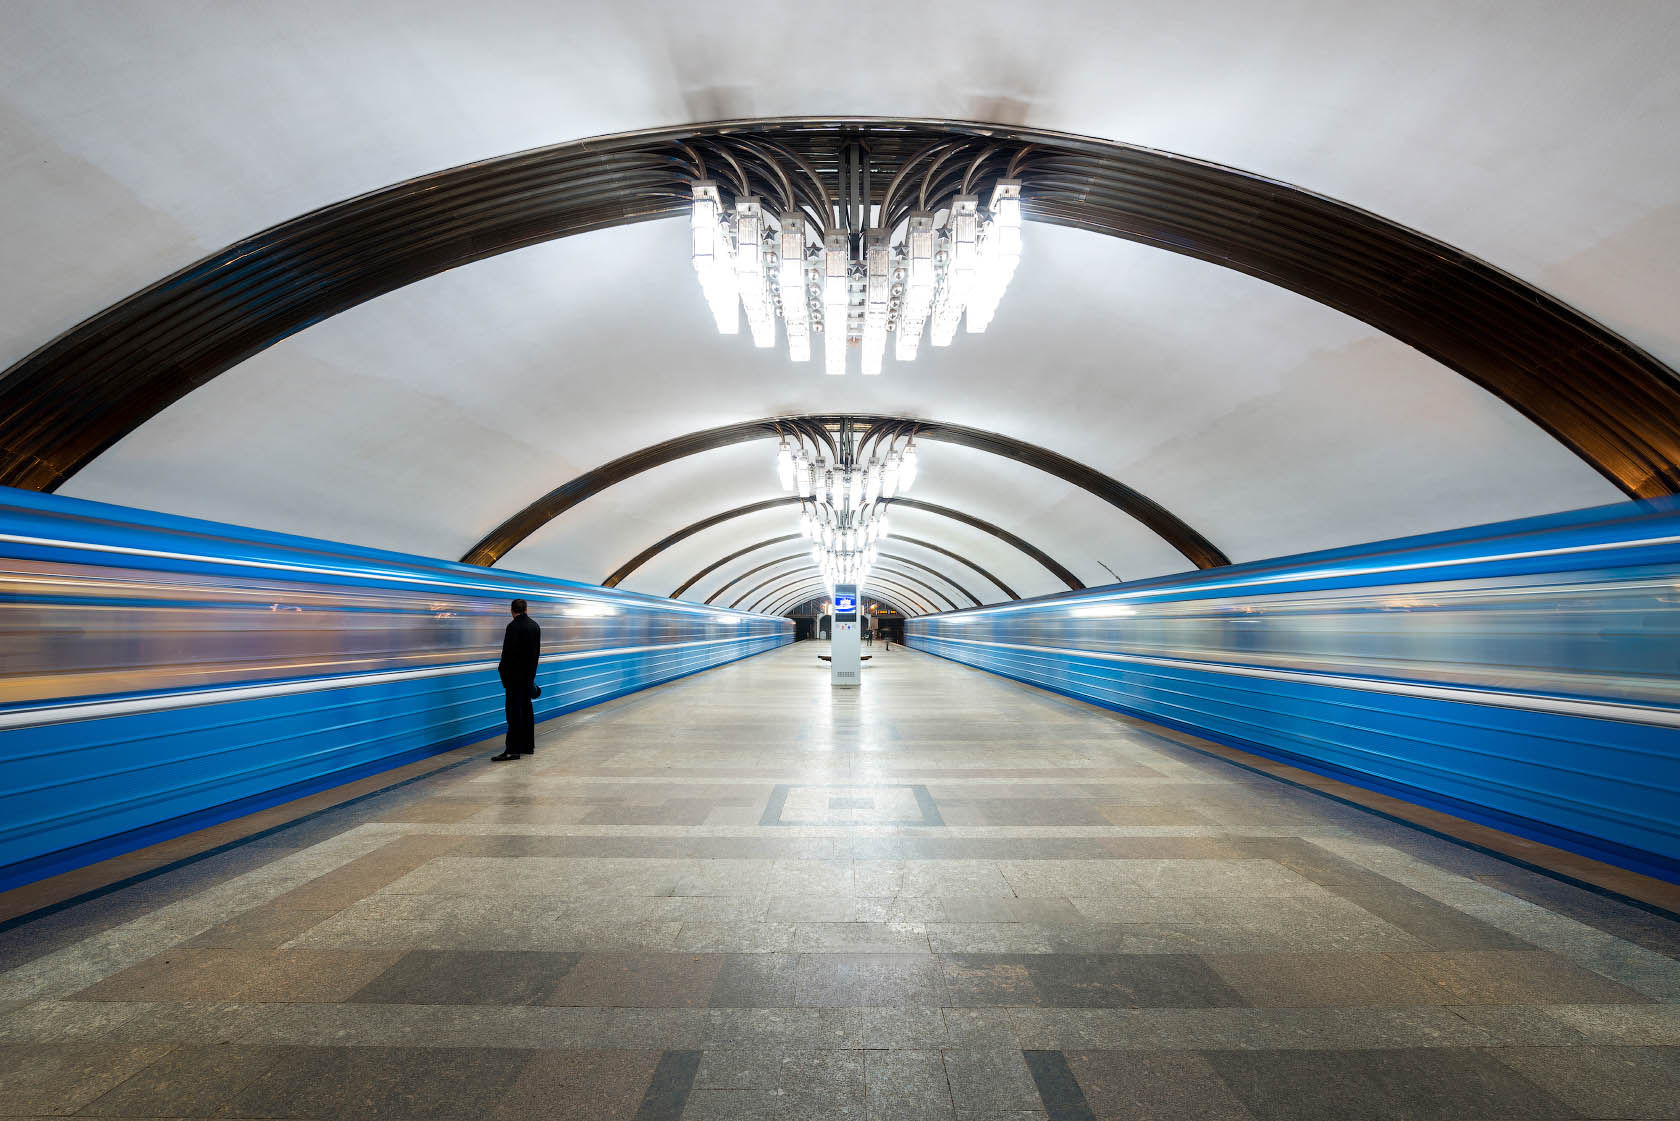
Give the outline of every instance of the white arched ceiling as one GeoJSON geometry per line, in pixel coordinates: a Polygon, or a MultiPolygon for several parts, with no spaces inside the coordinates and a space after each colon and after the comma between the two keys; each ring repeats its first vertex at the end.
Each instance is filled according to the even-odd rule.
{"type": "MultiPolygon", "coordinates": [[[[1680,294],[1680,77],[1670,65],[1680,13],[1673,3],[1340,5],[1194,0],[1169,6],[1106,3],[846,5],[848,24],[875,29],[872,51],[787,50],[705,4],[363,3],[42,2],[8,4],[0,37],[0,235],[23,267],[0,271],[0,365],[13,361],[111,302],[252,231],[350,195],[457,163],[592,134],[717,117],[844,113],[1002,120],[1153,145],[1293,182],[1424,230],[1552,291],[1676,365],[1680,356],[1671,310],[1680,294]]],[[[693,430],[783,413],[869,412],[928,417],[1023,438],[1087,463],[1156,499],[1238,560],[1610,501],[1619,494],[1583,463],[1468,381],[1356,321],[1261,281],[1120,240],[1032,225],[1022,268],[991,330],[873,379],[833,380],[713,331],[686,263],[681,221],[586,234],[477,263],[376,299],[276,344],[167,409],[69,481],[70,494],[452,558],[551,487],[629,451],[693,430]]],[[[1038,545],[1090,583],[1184,567],[1128,518],[1045,477],[972,451],[926,443],[919,497],[983,515],[1038,545]]],[[[595,581],[662,535],[718,509],[775,493],[763,444],[683,461],[588,501],[508,555],[505,565],[595,581]]],[[[665,594],[711,561],[793,524],[775,511],[706,531],[645,566],[625,586],[665,594]]],[[[948,521],[902,511],[898,528],[965,553],[1028,596],[1062,585],[1006,544],[948,521]]],[[[820,25],[820,8],[755,8],[753,27],[820,25]]]]}

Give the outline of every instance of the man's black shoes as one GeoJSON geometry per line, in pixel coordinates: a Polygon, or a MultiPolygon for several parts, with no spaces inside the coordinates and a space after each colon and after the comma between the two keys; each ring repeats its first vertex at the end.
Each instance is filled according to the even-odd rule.
{"type": "Polygon", "coordinates": [[[491,761],[505,761],[517,759],[521,757],[521,753],[505,751],[491,757],[491,761]]]}

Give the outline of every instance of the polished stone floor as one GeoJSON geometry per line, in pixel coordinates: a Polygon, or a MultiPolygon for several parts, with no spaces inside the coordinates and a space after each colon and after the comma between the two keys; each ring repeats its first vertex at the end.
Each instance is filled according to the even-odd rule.
{"type": "Polygon", "coordinates": [[[866,1119],[1491,1119],[1680,1118],[1680,924],[1197,751],[1115,715],[906,650],[873,651],[861,691],[836,694],[808,642],[545,724],[533,760],[492,765],[487,744],[402,772],[400,784],[156,867],[120,863],[121,881],[8,923],[0,944],[0,1115],[208,1118],[866,1119]]]}

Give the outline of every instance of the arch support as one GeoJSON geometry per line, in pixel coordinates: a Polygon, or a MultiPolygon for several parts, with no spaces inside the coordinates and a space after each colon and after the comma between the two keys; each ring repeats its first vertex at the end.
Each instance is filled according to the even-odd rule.
{"type": "Polygon", "coordinates": [[[409,283],[500,253],[576,233],[686,213],[695,147],[772,145],[822,164],[847,143],[868,144],[872,170],[892,175],[932,146],[1006,151],[1019,161],[1025,217],[1144,243],[1255,276],[1355,317],[1443,363],[1517,409],[1634,498],[1680,493],[1680,378],[1658,359],[1553,296],[1471,255],[1385,218],[1275,180],[1165,152],[1041,129],[945,120],[828,117],[714,122],[601,136],[439,171],[322,208],[252,235],[113,305],[27,356],[0,376],[0,484],[50,492],[133,429],[241,361],[321,320],[409,283]]]}

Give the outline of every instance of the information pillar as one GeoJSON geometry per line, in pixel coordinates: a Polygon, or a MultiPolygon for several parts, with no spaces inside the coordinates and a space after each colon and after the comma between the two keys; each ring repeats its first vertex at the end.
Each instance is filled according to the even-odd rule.
{"type": "Polygon", "coordinates": [[[831,686],[836,687],[858,687],[861,683],[859,598],[856,584],[837,584],[834,590],[831,659],[831,686]]]}

